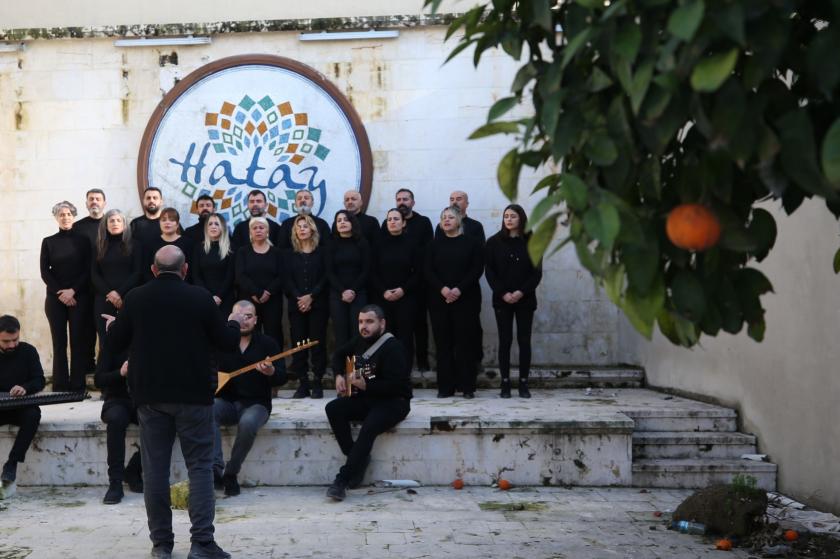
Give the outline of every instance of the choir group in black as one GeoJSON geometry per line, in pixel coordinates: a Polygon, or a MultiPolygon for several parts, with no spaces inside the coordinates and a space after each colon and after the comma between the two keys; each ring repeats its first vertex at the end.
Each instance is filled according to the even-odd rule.
{"type": "MultiPolygon", "coordinates": [[[[501,229],[487,240],[481,223],[467,216],[468,196],[462,191],[453,192],[435,230],[429,218],[414,211],[414,193],[401,188],[382,222],[363,212],[361,194],[351,190],[344,195],[344,208],[335,214],[332,225],[313,214],[313,193],[302,189],[295,196],[294,215],[281,223],[268,218],[265,193],[256,189],[246,197],[250,217],[230,230],[211,197],[203,194],[194,205],[200,221],[183,230],[177,210],[164,206],[160,190],[151,186],[143,193],[143,215],[129,222],[121,210],[105,210],[105,193],[96,188],[85,194],[89,216],[74,222],[78,210],[66,200],[52,208],[60,230],[42,241],[40,261],[41,275],[46,287],[45,310],[52,338],[54,391],[84,390],[86,373],[93,370],[98,338],[95,384],[104,391],[102,418],[107,425],[109,489],[104,502],[119,503],[125,481],[134,492],[144,489],[138,452],[124,467],[126,429],[138,416],[126,379],[130,368],[126,351],[114,352],[108,347],[105,316],[119,316],[129,291],[153,279],[151,268],[158,250],[172,244],[181,250],[188,265],[185,280],[210,292],[222,316],[242,316],[240,351],[219,356],[219,369],[244,367],[284,348],[283,323],[287,316],[291,341],[320,340],[316,347],[293,354],[288,371],[300,381],[293,398],[323,398],[322,379],[327,372],[327,331],[330,320],[336,349],[332,364],[337,389],[344,389],[343,365],[345,356],[358,355],[387,329],[394,337],[373,359],[389,363],[380,379],[352,383],[371,392],[353,404],[331,402],[326,410],[340,447],[348,459],[328,493],[334,500],[344,499],[344,490],[361,482],[374,438],[406,417],[411,396],[410,370],[414,356],[419,370],[429,370],[428,314],[436,350],[438,397],[474,397],[482,349],[480,277],[488,278],[499,335],[500,397],[511,398],[510,355],[515,320],[519,353],[519,395],[528,399],[532,325],[542,271],[531,262],[527,249],[527,218],[522,208],[514,203],[503,210],[501,229]],[[371,416],[354,444],[348,424],[371,416]]],[[[216,425],[238,424],[239,430],[229,463],[224,462],[218,433],[213,463],[216,483],[230,496],[240,492],[236,477],[259,427],[267,421],[271,406],[271,389],[286,381],[286,368],[283,362],[261,364],[262,377],[239,376],[218,394],[215,406],[216,425]]],[[[0,335],[0,391],[34,393],[44,388],[36,350],[27,344],[3,342],[21,327],[3,317],[0,335]]],[[[0,412],[0,424],[20,424],[20,433],[2,473],[4,481],[12,481],[36,430],[41,414],[24,407],[20,413],[0,412]]]]}

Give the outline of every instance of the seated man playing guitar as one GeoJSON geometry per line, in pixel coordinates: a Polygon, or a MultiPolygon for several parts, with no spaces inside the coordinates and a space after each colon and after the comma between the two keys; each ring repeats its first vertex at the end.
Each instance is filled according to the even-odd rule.
{"type": "Polygon", "coordinates": [[[257,363],[248,374],[239,374],[226,383],[217,391],[214,403],[215,430],[214,461],[214,480],[217,488],[223,488],[226,496],[240,495],[240,488],[237,477],[244,461],[254,442],[259,428],[267,422],[272,408],[272,387],[286,383],[286,370],[284,360],[278,359],[276,364],[267,358],[281,352],[273,338],[255,331],[257,320],[255,307],[250,301],[243,300],[236,303],[233,310],[244,318],[240,326],[240,342],[238,351],[220,353],[218,357],[220,371],[232,371],[257,363]],[[224,463],[220,425],[237,425],[237,433],[228,462],[224,463]]]}
{"type": "Polygon", "coordinates": [[[346,496],[346,489],[358,487],[361,483],[370,460],[370,454],[374,441],[378,435],[394,427],[409,414],[412,389],[410,377],[410,359],[402,343],[386,331],[384,311],[378,305],[367,305],[360,310],[358,317],[358,335],[336,350],[333,359],[333,371],[342,371],[348,359],[356,365],[346,378],[340,374],[336,374],[336,390],[339,397],[327,404],[326,413],[332,429],[341,450],[347,458],[327,492],[327,496],[336,501],[342,501],[346,496]],[[356,441],[352,440],[351,421],[362,421],[361,429],[356,441]]]}

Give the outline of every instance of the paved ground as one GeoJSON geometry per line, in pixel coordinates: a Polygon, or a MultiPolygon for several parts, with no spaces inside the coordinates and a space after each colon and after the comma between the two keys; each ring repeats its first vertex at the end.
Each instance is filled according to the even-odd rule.
{"type": "MultiPolygon", "coordinates": [[[[283,488],[258,487],[243,490],[242,496],[217,500],[217,541],[236,558],[296,557],[301,558],[458,558],[503,557],[507,559],[672,558],[686,559],[724,555],[714,550],[711,540],[665,530],[668,514],[691,491],[589,488],[516,488],[507,492],[485,487],[460,490],[420,487],[414,496],[403,490],[364,488],[352,491],[345,503],[327,503],[323,487],[283,488]],[[664,511],[662,518],[654,517],[654,511],[664,511]]],[[[129,494],[121,505],[107,506],[99,504],[105,488],[23,487],[12,499],[0,502],[0,559],[147,557],[150,547],[141,495],[129,494]]],[[[189,547],[187,514],[175,510],[176,558],[185,558],[189,547]]],[[[734,551],[725,556],[732,559],[749,557],[743,551],[734,551]]]]}

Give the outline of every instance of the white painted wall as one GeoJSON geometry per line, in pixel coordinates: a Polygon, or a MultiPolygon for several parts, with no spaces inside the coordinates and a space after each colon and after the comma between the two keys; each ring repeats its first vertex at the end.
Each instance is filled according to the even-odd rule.
{"type": "MultiPolygon", "coordinates": [[[[214,35],[212,45],[178,48],[179,66],[159,66],[159,55],[175,49],[117,49],[111,39],[33,40],[22,53],[0,54],[0,191],[4,202],[0,208],[0,310],[18,315],[24,323],[24,338],[36,343],[47,363],[50,359],[48,329],[43,313],[44,286],[38,274],[38,255],[41,239],[56,230],[49,210],[54,203],[65,198],[82,208],[84,191],[94,186],[106,189],[109,207],[119,207],[135,217],[140,211],[135,175],[140,139],[150,114],[174,80],[209,62],[227,56],[246,53],[270,53],[297,59],[321,71],[351,99],[367,128],[372,146],[375,172],[369,213],[381,217],[393,204],[393,192],[404,185],[416,191],[418,211],[435,219],[455,188],[470,192],[469,215],[483,221],[489,236],[501,226],[501,211],[507,202],[496,185],[496,164],[513,140],[502,137],[467,142],[468,134],[484,122],[488,107],[507,92],[516,67],[504,57],[488,56],[476,72],[467,54],[442,67],[451,46],[442,44],[444,28],[403,29],[398,40],[318,43],[300,43],[295,32],[214,35]]],[[[565,250],[547,262],[535,327],[535,363],[604,364],[622,361],[617,350],[617,311],[594,288],[588,273],[582,272],[571,250],[565,250]]],[[[484,324],[486,361],[495,362],[496,328],[485,284],[484,324]]],[[[522,191],[529,192],[536,178],[525,178],[522,191]]]]}
{"type": "Polygon", "coordinates": [[[735,336],[724,334],[715,339],[703,338],[701,346],[690,351],[674,347],[658,334],[651,343],[643,340],[622,320],[622,354],[645,367],[649,383],[713,397],[739,410],[744,430],[758,435],[760,449],[779,465],[778,480],[780,490],[818,507],[840,513],[840,391],[838,327],[840,323],[840,277],[832,272],[832,257],[840,242],[837,223],[821,202],[808,202],[792,217],[788,218],[781,212],[775,212],[780,234],[773,252],[759,267],[774,284],[775,293],[761,298],[766,309],[767,331],[763,344],[753,342],[745,333],[735,336]]]}

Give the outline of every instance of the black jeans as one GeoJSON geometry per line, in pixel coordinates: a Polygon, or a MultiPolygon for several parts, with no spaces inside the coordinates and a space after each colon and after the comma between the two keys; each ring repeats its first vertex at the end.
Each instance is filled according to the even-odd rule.
{"type": "MultiPolygon", "coordinates": [[[[481,309],[474,299],[447,304],[443,300],[430,302],[429,307],[437,354],[437,382],[439,391],[446,394],[451,394],[458,390],[467,393],[475,392],[481,334],[479,314],[481,309]]],[[[434,297],[441,297],[435,293],[434,297]]]]}
{"type": "Polygon", "coordinates": [[[4,411],[0,411],[0,425],[15,425],[19,427],[17,435],[9,453],[8,461],[15,462],[24,462],[25,456],[34,438],[40,423],[41,413],[39,406],[28,406],[19,409],[4,411]]]}
{"type": "Polygon", "coordinates": [[[212,405],[166,404],[154,404],[138,406],[141,435],[141,448],[144,488],[144,497],[151,540],[154,545],[162,544],[171,547],[174,541],[170,495],[170,472],[172,448],[177,434],[189,476],[189,512],[192,542],[211,542],[214,538],[215,500],[213,482],[214,423],[212,405]]]}
{"type": "Polygon", "coordinates": [[[337,398],[329,402],[326,407],[326,413],[333,432],[342,452],[347,458],[336,478],[346,483],[359,472],[370,453],[374,442],[377,436],[393,428],[407,416],[410,410],[410,401],[405,398],[370,398],[363,395],[337,398]],[[362,421],[360,432],[355,442],[352,440],[351,421],[362,421]]]}
{"type": "Polygon", "coordinates": [[[316,382],[322,379],[326,371],[327,362],[326,339],[328,312],[327,307],[313,307],[306,313],[299,312],[295,303],[289,302],[289,317],[291,341],[293,345],[307,339],[320,341],[319,343],[310,349],[301,351],[292,355],[292,361],[289,371],[295,373],[302,386],[308,386],[309,357],[311,354],[311,364],[316,382]]]}
{"type": "Polygon", "coordinates": [[[367,293],[363,290],[358,290],[352,303],[346,303],[341,300],[341,294],[337,292],[331,291],[329,295],[330,312],[330,316],[332,320],[335,342],[335,347],[341,347],[358,332],[358,318],[359,312],[367,303],[367,293]]]}
{"type": "MultiPolygon", "coordinates": [[[[424,295],[417,296],[417,305],[414,311],[414,316],[413,333],[416,356],[416,362],[417,366],[424,365],[428,365],[429,357],[429,344],[428,319],[427,321],[428,309],[427,302],[424,295]]],[[[421,285],[420,292],[425,293],[425,286],[421,285]]]]}
{"type": "MultiPolygon", "coordinates": [[[[267,302],[263,303],[255,303],[258,320],[257,328],[261,325],[263,333],[273,338],[278,344],[282,348],[284,344],[282,324],[283,312],[283,300],[282,295],[276,294],[271,296],[267,302]]],[[[223,318],[227,319],[227,315],[223,318]]],[[[249,299],[252,303],[254,301],[249,299]]]]}
{"type": "Polygon", "coordinates": [[[499,337],[498,358],[501,377],[506,380],[510,378],[510,353],[513,336],[513,321],[516,320],[517,338],[519,353],[519,380],[525,380],[529,377],[531,360],[531,336],[534,310],[514,304],[502,307],[494,308],[499,337]]]}
{"type": "Polygon", "coordinates": [[[405,347],[409,360],[413,358],[414,354],[414,331],[418,302],[414,296],[405,295],[397,301],[389,302],[383,298],[379,301],[386,315],[387,328],[405,347]]]}
{"type": "Polygon", "coordinates": [[[109,481],[123,481],[125,474],[125,438],[127,429],[130,423],[138,424],[137,410],[130,399],[124,398],[115,398],[104,402],[100,418],[106,425],[107,456],[108,474],[109,481]]]}
{"type": "Polygon", "coordinates": [[[76,297],[77,305],[72,307],[64,305],[55,295],[47,294],[45,301],[45,312],[51,333],[53,354],[53,391],[79,391],[85,388],[85,375],[90,365],[86,347],[91,334],[87,330],[90,324],[88,302],[86,293],[77,293],[76,297]],[[68,345],[68,325],[69,327],[71,360],[69,370],[67,353],[68,345]]]}

